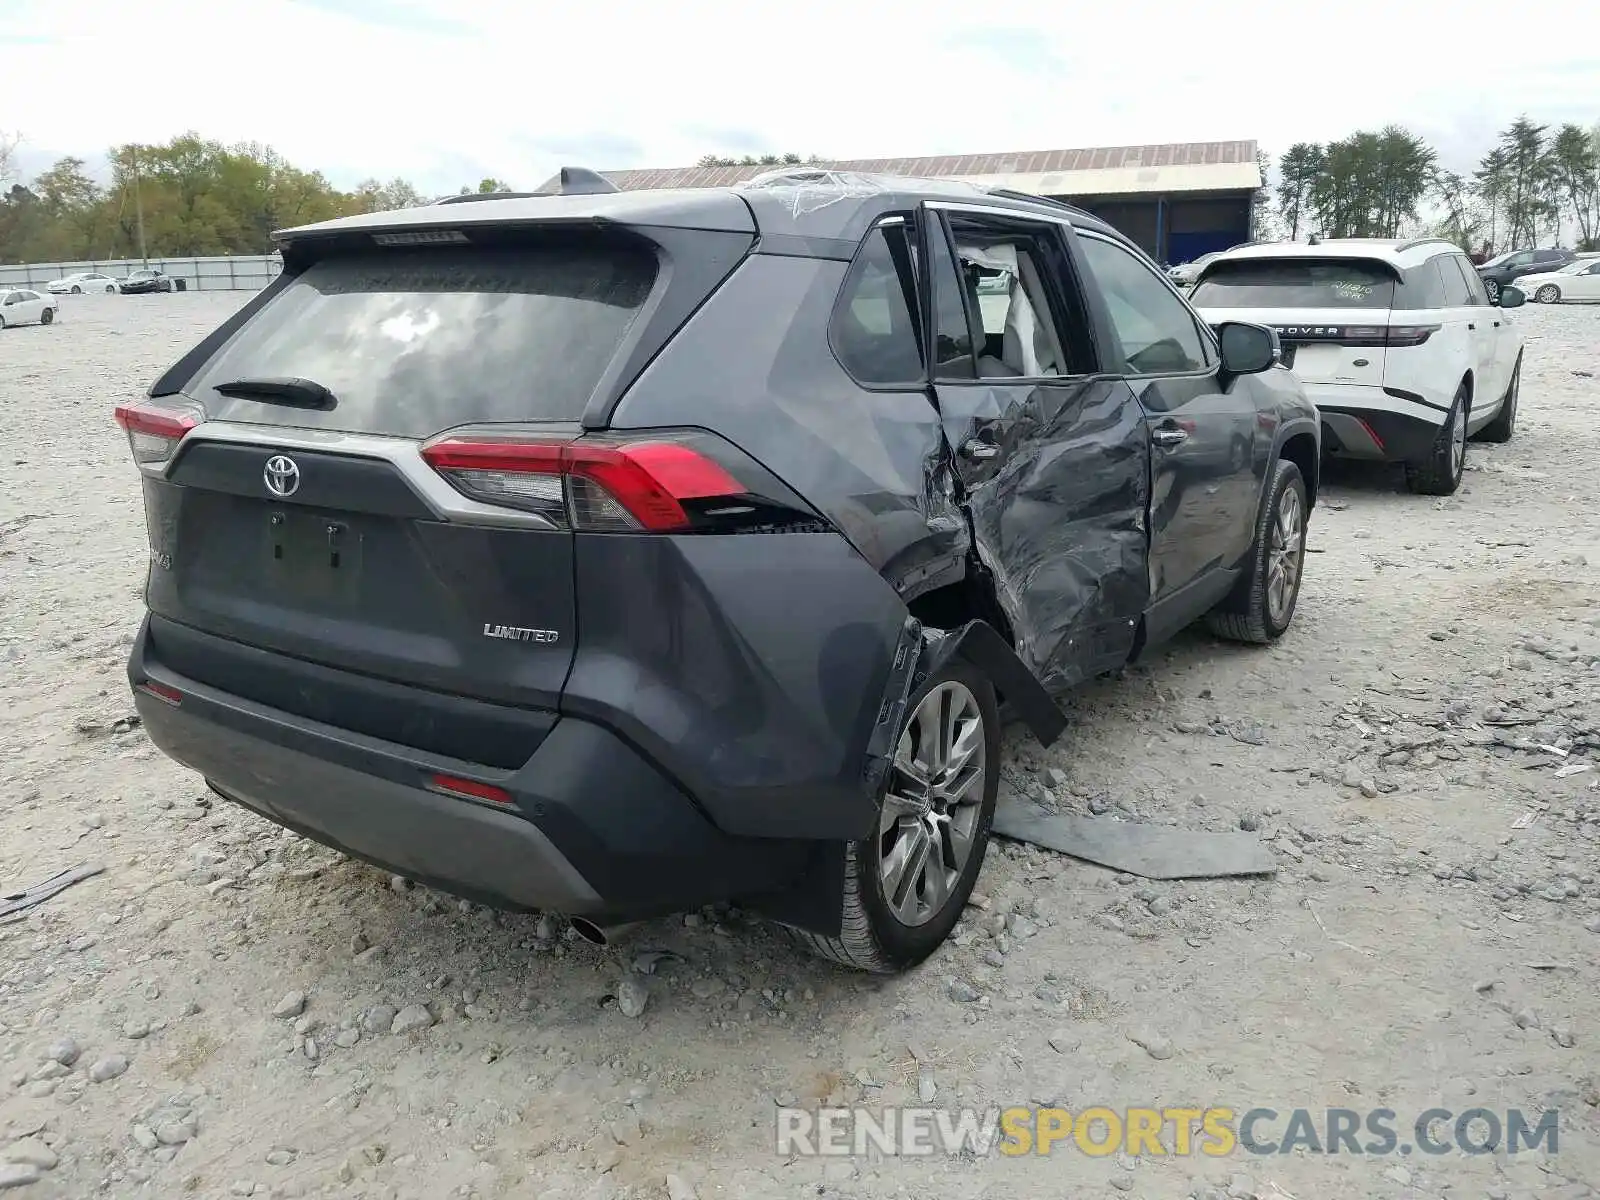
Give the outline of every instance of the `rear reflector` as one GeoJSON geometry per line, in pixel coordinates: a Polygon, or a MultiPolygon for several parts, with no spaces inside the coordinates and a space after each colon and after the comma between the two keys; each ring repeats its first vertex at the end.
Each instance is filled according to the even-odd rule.
{"type": "Polygon", "coordinates": [[[184,436],[204,419],[197,411],[179,408],[171,408],[140,402],[120,404],[114,409],[114,418],[127,434],[135,462],[143,469],[158,470],[169,461],[184,436]]]}
{"type": "MultiPolygon", "coordinates": [[[[594,532],[686,532],[697,525],[685,503],[736,500],[756,493],[716,460],[678,437],[619,440],[583,439],[568,441],[453,435],[423,446],[423,459],[467,495],[483,501],[538,512],[559,526],[594,532]]],[[[755,504],[734,504],[729,512],[750,513],[755,504]]]]}
{"type": "Polygon", "coordinates": [[[506,790],[496,786],[469,779],[441,774],[434,774],[429,781],[430,786],[436,790],[474,799],[508,806],[513,804],[512,795],[506,790]]]}
{"type": "Polygon", "coordinates": [[[150,680],[146,680],[136,685],[138,690],[174,706],[180,706],[183,698],[181,691],[150,680]]]}

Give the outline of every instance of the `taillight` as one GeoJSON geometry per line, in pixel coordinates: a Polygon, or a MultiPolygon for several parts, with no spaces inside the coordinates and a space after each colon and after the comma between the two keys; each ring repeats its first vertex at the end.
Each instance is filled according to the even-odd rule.
{"type": "Polygon", "coordinates": [[[661,533],[728,531],[766,526],[791,528],[798,522],[818,522],[815,514],[790,490],[765,469],[721,439],[701,431],[654,432],[636,437],[588,436],[576,439],[555,439],[497,433],[457,431],[424,445],[422,458],[464,495],[484,503],[538,513],[556,527],[588,532],[638,532],[661,533]]]}
{"type": "Polygon", "coordinates": [[[135,461],[143,470],[158,471],[170,460],[184,436],[204,419],[198,410],[160,406],[144,402],[119,404],[114,411],[115,420],[126,432],[135,461]]]}
{"type": "Polygon", "coordinates": [[[428,781],[431,788],[438,791],[507,806],[514,804],[512,795],[504,788],[470,779],[442,774],[433,774],[428,781]]]}
{"type": "Polygon", "coordinates": [[[1424,344],[1441,326],[1435,324],[1427,325],[1389,326],[1387,333],[1387,347],[1412,347],[1424,344]]]}

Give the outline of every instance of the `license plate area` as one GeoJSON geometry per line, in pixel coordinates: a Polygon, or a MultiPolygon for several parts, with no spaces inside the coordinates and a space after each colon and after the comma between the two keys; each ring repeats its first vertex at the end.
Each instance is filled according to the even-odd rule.
{"type": "Polygon", "coordinates": [[[341,606],[354,604],[359,596],[363,546],[361,535],[348,521],[301,510],[275,509],[266,514],[262,559],[268,585],[277,596],[341,606]]]}

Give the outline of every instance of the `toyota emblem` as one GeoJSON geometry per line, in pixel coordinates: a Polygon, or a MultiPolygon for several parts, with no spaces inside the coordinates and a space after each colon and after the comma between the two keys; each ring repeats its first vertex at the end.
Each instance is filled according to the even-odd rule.
{"type": "Polygon", "coordinates": [[[286,498],[294,494],[300,485],[300,471],[296,463],[289,457],[282,455],[277,455],[270,458],[265,464],[263,476],[267,490],[276,497],[286,498]]]}

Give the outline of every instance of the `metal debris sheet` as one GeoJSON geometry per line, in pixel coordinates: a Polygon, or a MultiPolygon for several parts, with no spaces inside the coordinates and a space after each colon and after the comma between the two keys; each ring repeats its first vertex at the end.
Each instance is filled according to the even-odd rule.
{"type": "Polygon", "coordinates": [[[1119,871],[1157,880],[1191,879],[1276,874],[1277,859],[1255,834],[1240,832],[1207,832],[1045,811],[1030,803],[1001,793],[992,830],[998,836],[1035,845],[1119,871]]]}

